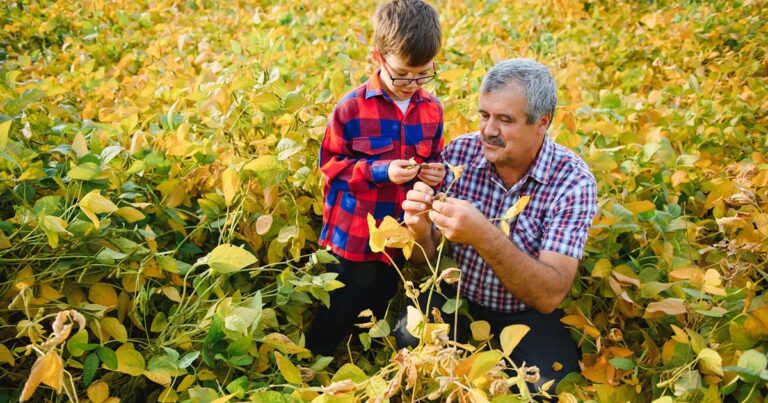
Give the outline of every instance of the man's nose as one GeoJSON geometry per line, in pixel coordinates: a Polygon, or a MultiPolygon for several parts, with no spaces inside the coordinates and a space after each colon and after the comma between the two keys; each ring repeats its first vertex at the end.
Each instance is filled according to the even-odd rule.
{"type": "Polygon", "coordinates": [[[492,118],[488,118],[484,125],[481,125],[480,129],[482,135],[495,135],[499,133],[499,128],[497,122],[492,118]]]}

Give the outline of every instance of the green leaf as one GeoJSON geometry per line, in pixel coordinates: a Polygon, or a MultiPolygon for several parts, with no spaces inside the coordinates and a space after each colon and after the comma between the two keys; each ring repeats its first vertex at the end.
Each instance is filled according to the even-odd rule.
{"type": "Polygon", "coordinates": [[[79,357],[83,355],[86,350],[81,347],[88,344],[88,334],[87,330],[83,329],[71,336],[67,342],[67,349],[71,355],[75,357],[79,357]]]}
{"type": "Polygon", "coordinates": [[[198,260],[198,264],[207,264],[213,272],[220,273],[232,273],[241,270],[246,267],[257,262],[257,258],[252,254],[244,249],[230,244],[223,244],[218,246],[210,253],[205,257],[198,260]]]}
{"type": "Polygon", "coordinates": [[[116,353],[111,349],[107,347],[100,346],[96,351],[100,360],[106,365],[106,367],[112,370],[117,370],[118,366],[118,361],[116,353]]]}
{"type": "Polygon", "coordinates": [[[93,380],[99,365],[100,360],[98,355],[94,353],[89,353],[86,357],[83,363],[83,383],[85,387],[89,386],[93,380]]]}
{"type": "Polygon", "coordinates": [[[191,365],[200,355],[200,351],[191,351],[183,355],[179,361],[179,368],[182,369],[186,368],[191,365]]]}
{"type": "Polygon", "coordinates": [[[73,179],[80,180],[92,180],[101,175],[101,169],[99,165],[95,163],[89,162],[84,163],[74,167],[68,171],[68,176],[73,179]]]}
{"type": "Polygon", "coordinates": [[[348,379],[358,384],[363,382],[368,379],[368,376],[364,373],[362,369],[351,363],[347,363],[342,366],[334,375],[331,380],[332,382],[336,382],[348,379]]]}
{"type": "Polygon", "coordinates": [[[238,398],[242,399],[245,395],[248,390],[249,382],[248,377],[242,376],[227,384],[226,389],[229,393],[234,393],[238,398]]]}
{"type": "Polygon", "coordinates": [[[368,333],[359,333],[358,337],[363,347],[364,351],[366,351],[370,350],[372,342],[372,338],[370,334],[368,333]]]}
{"type": "Polygon", "coordinates": [[[632,370],[635,365],[631,359],[622,357],[614,357],[609,360],[609,363],[614,367],[621,370],[632,370]]]}
{"type": "Polygon", "coordinates": [[[374,326],[369,330],[368,334],[373,338],[381,338],[390,335],[391,331],[389,324],[386,320],[383,319],[376,322],[374,326]]]}
{"type": "Polygon", "coordinates": [[[452,298],[447,300],[444,304],[441,309],[444,313],[448,314],[452,314],[463,305],[463,300],[459,298],[460,299],[454,298],[452,298]]]}

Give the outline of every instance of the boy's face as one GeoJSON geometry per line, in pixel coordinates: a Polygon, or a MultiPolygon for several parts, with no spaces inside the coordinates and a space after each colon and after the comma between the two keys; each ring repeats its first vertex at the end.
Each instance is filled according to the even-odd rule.
{"type": "Polygon", "coordinates": [[[381,69],[380,78],[388,95],[396,101],[403,101],[411,98],[416,91],[425,83],[431,80],[435,73],[434,62],[432,61],[424,65],[415,67],[407,65],[404,59],[394,54],[383,55],[376,51],[374,51],[374,58],[380,65],[381,69]],[[417,80],[411,80],[407,85],[403,86],[406,81],[401,79],[419,79],[417,80]]]}

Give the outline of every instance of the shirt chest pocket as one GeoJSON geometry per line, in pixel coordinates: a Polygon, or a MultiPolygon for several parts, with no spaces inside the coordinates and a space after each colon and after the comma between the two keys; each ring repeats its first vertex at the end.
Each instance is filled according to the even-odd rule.
{"type": "Polygon", "coordinates": [[[354,138],[352,142],[352,149],[363,154],[373,156],[382,154],[392,150],[393,148],[393,142],[391,138],[383,137],[361,137],[357,138],[354,138]]]}
{"type": "Polygon", "coordinates": [[[540,219],[536,219],[535,217],[522,216],[518,216],[515,223],[515,229],[512,235],[513,240],[530,254],[538,256],[543,234],[543,226],[540,219]]]}
{"type": "Polygon", "coordinates": [[[416,154],[424,158],[428,158],[432,155],[433,145],[433,140],[420,140],[416,145],[416,154]]]}

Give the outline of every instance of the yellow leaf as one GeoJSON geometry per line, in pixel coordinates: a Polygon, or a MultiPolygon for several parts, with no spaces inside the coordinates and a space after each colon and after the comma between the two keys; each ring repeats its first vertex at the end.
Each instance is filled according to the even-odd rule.
{"type": "Polygon", "coordinates": [[[525,325],[510,325],[503,329],[500,335],[500,340],[502,348],[504,355],[508,357],[514,349],[519,343],[525,335],[529,332],[530,328],[525,325]]]}
{"type": "Polygon", "coordinates": [[[280,333],[270,333],[262,339],[263,343],[277,349],[281,352],[285,354],[297,354],[302,353],[310,351],[294,343],[291,339],[284,335],[280,333]]]}
{"type": "Polygon", "coordinates": [[[145,367],[145,361],[142,355],[133,348],[132,344],[126,343],[117,349],[116,353],[118,361],[118,366],[117,371],[134,376],[139,376],[143,374],[145,367]]]}
{"type": "Polygon", "coordinates": [[[505,212],[503,218],[509,220],[514,218],[523,211],[529,202],[531,197],[529,195],[525,195],[520,197],[517,201],[514,206],[513,206],[505,212]]]}
{"type": "Polygon", "coordinates": [[[673,186],[676,187],[683,183],[687,183],[689,181],[687,172],[682,170],[677,170],[671,175],[670,179],[673,186]]]}
{"type": "Polygon", "coordinates": [[[721,283],[720,273],[716,270],[712,269],[707,269],[704,275],[703,282],[702,291],[710,294],[715,295],[725,296],[726,292],[724,288],[720,287],[721,283]]]}
{"type": "Polygon", "coordinates": [[[171,388],[169,387],[164,390],[160,394],[157,401],[160,402],[167,403],[171,402],[175,402],[178,400],[178,396],[176,392],[171,388]]]}
{"type": "Polygon", "coordinates": [[[147,144],[146,135],[142,132],[137,130],[132,137],[129,153],[133,155],[142,150],[147,144]]]}
{"type": "Polygon", "coordinates": [[[33,271],[30,265],[25,267],[25,268],[18,272],[15,278],[15,282],[14,287],[20,291],[26,288],[33,286],[35,283],[35,279],[33,271]]]}
{"type": "Polygon", "coordinates": [[[123,324],[116,318],[112,317],[104,317],[101,321],[102,330],[108,335],[117,340],[124,343],[127,341],[127,331],[123,324]]]}
{"type": "Polygon", "coordinates": [[[226,205],[230,206],[236,195],[239,188],[239,184],[240,180],[238,172],[231,168],[227,168],[222,175],[222,188],[224,195],[226,205]]]}
{"type": "Polygon", "coordinates": [[[274,352],[275,357],[278,368],[280,372],[287,382],[297,384],[301,384],[303,383],[299,369],[289,360],[282,355],[278,352],[274,352]]]}
{"type": "Polygon", "coordinates": [[[145,370],[143,373],[144,376],[150,380],[160,385],[167,387],[171,386],[172,379],[170,375],[166,371],[162,370],[158,370],[152,371],[145,370]]]}
{"type": "Polygon", "coordinates": [[[210,402],[213,403],[226,403],[234,397],[236,396],[236,393],[231,393],[231,394],[223,396],[219,398],[212,401],[210,402]]]}
{"type": "Polygon", "coordinates": [[[448,335],[450,331],[450,324],[446,323],[425,323],[424,326],[421,339],[428,344],[433,342],[436,338],[435,336],[439,334],[448,335]]]}
{"type": "Polygon", "coordinates": [[[663,313],[669,315],[676,315],[685,313],[687,310],[685,306],[684,300],[675,298],[668,298],[662,301],[649,303],[646,308],[645,314],[643,316],[644,318],[648,318],[652,316],[657,313],[663,313]]]}
{"type": "Polygon", "coordinates": [[[462,68],[456,68],[458,69],[453,69],[448,71],[442,72],[440,72],[439,78],[442,80],[446,82],[453,82],[467,72],[467,70],[462,68]]]}
{"type": "Polygon", "coordinates": [[[109,396],[109,387],[107,383],[103,381],[99,380],[91,384],[87,389],[87,395],[90,400],[94,403],[100,403],[106,400],[109,396]]]}
{"type": "Polygon", "coordinates": [[[256,231],[258,235],[263,235],[267,233],[271,227],[273,222],[273,217],[269,214],[264,214],[266,215],[259,216],[256,222],[256,231]]]}
{"type": "Polygon", "coordinates": [[[624,207],[631,212],[636,215],[643,212],[650,211],[655,209],[655,205],[651,202],[647,200],[643,200],[641,201],[631,202],[624,204],[624,207]]]}
{"type": "Polygon", "coordinates": [[[591,276],[597,278],[604,278],[610,275],[612,269],[612,265],[610,261],[605,258],[601,258],[596,263],[591,272],[591,276]]]}
{"type": "Polygon", "coordinates": [[[96,214],[105,213],[111,213],[119,209],[110,200],[100,195],[100,190],[93,190],[87,194],[80,200],[79,207],[94,224],[95,228],[99,229],[100,222],[96,214]]]}
{"type": "Polygon", "coordinates": [[[489,322],[482,320],[478,321],[475,321],[470,324],[473,339],[480,341],[484,341],[490,339],[490,332],[491,330],[489,322]]]}
{"type": "Polygon", "coordinates": [[[83,157],[88,154],[89,154],[89,150],[88,146],[84,137],[81,133],[77,133],[73,139],[72,148],[76,155],[78,159],[83,157]]]}
{"type": "Polygon", "coordinates": [[[407,309],[406,322],[406,328],[409,333],[415,337],[420,337],[424,318],[421,312],[412,305],[408,305],[406,309],[407,309]]]}
{"type": "Polygon", "coordinates": [[[200,259],[197,263],[206,264],[210,267],[212,271],[219,273],[230,273],[238,271],[257,262],[257,258],[245,249],[229,244],[223,244],[218,246],[205,257],[200,259]]]}
{"type": "Polygon", "coordinates": [[[8,120],[0,124],[0,152],[4,151],[7,145],[9,129],[10,129],[12,122],[12,120],[8,120]]]}
{"type": "Polygon", "coordinates": [[[464,165],[460,165],[454,166],[449,163],[445,163],[447,164],[449,169],[453,175],[454,177],[453,181],[457,181],[462,177],[465,166],[464,165]]]}
{"type": "Polygon", "coordinates": [[[698,355],[699,365],[703,373],[717,375],[721,377],[723,376],[722,359],[720,355],[716,351],[709,348],[705,348],[700,351],[698,355]]]}
{"type": "Polygon", "coordinates": [[[181,302],[181,296],[179,292],[175,287],[171,286],[167,286],[162,288],[162,291],[165,296],[172,301],[177,303],[181,302]]]}
{"type": "Polygon", "coordinates": [[[669,277],[671,281],[689,280],[691,284],[697,287],[702,287],[704,280],[704,274],[701,269],[694,267],[687,267],[683,268],[677,269],[669,273],[669,277]]]}
{"type": "MultiPolygon", "coordinates": [[[[486,375],[488,371],[495,367],[503,357],[502,357],[501,353],[496,350],[492,350],[479,353],[473,363],[467,377],[470,382],[480,377],[486,375]]],[[[522,324],[517,326],[523,326],[522,324]]]]}
{"type": "Polygon", "coordinates": [[[378,228],[376,226],[376,221],[373,216],[369,213],[367,217],[368,226],[370,234],[369,241],[369,245],[373,252],[383,252],[386,247],[393,248],[401,248],[406,259],[410,257],[415,241],[411,233],[406,227],[402,226],[392,216],[385,216],[378,228]]]}
{"type": "Polygon", "coordinates": [[[145,215],[137,209],[132,207],[120,207],[115,211],[115,215],[116,214],[124,219],[130,223],[133,223],[144,219],[145,215]]]}
{"type": "Polygon", "coordinates": [[[748,332],[752,338],[761,339],[768,336],[768,308],[761,308],[749,313],[744,323],[744,327],[748,332]]]}
{"type": "Polygon", "coordinates": [[[552,368],[555,372],[559,372],[563,367],[562,363],[556,361],[552,364],[552,368]]]}
{"type": "Polygon", "coordinates": [[[177,387],[177,391],[180,392],[184,392],[188,389],[194,384],[197,379],[196,375],[189,374],[185,376],[181,382],[177,387]]]}
{"type": "Polygon", "coordinates": [[[91,302],[107,307],[113,307],[117,306],[118,299],[117,298],[117,294],[115,290],[111,285],[104,283],[96,283],[90,287],[89,292],[88,298],[91,302]]]}
{"type": "Polygon", "coordinates": [[[689,343],[689,339],[688,335],[684,330],[673,324],[671,324],[671,327],[675,335],[671,337],[671,339],[683,344],[687,344],[689,343]]]}
{"type": "Polygon", "coordinates": [[[10,241],[3,231],[1,229],[0,232],[0,250],[9,249],[12,245],[10,241]]]}
{"type": "Polygon", "coordinates": [[[3,344],[0,344],[0,362],[4,362],[9,364],[13,367],[15,364],[15,359],[12,354],[10,350],[3,344]]]}
{"type": "Polygon", "coordinates": [[[47,385],[60,393],[63,385],[63,362],[61,358],[55,350],[50,351],[36,360],[32,367],[20,397],[20,401],[26,401],[32,396],[40,383],[47,385]]]}

